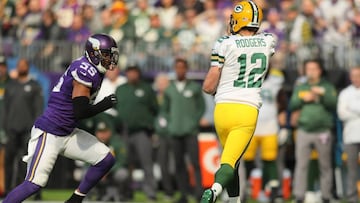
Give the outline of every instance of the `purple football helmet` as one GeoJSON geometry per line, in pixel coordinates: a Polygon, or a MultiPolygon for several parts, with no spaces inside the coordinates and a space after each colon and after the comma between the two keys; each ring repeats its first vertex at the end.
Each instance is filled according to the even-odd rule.
{"type": "Polygon", "coordinates": [[[85,47],[85,55],[90,62],[97,67],[97,68],[101,73],[105,73],[106,71],[107,70],[111,70],[115,68],[118,62],[119,58],[119,52],[116,41],[110,36],[105,34],[95,34],[91,36],[90,36],[86,42],[85,47]]]}

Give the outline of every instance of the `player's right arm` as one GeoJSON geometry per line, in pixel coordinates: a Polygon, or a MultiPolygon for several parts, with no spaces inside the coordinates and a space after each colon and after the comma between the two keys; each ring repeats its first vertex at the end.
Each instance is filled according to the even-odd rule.
{"type": "Polygon", "coordinates": [[[90,87],[87,86],[83,84],[76,80],[73,80],[73,90],[72,94],[73,108],[75,119],[78,120],[91,117],[110,108],[112,108],[117,102],[116,96],[113,94],[106,97],[101,101],[94,105],[90,104],[90,87]]]}
{"type": "Polygon", "coordinates": [[[217,92],[216,91],[219,81],[221,74],[221,68],[220,68],[217,66],[211,66],[207,74],[203,83],[203,87],[202,88],[205,93],[213,95],[217,92]]]}
{"type": "Polygon", "coordinates": [[[213,95],[216,93],[217,87],[220,79],[221,73],[222,68],[224,63],[224,53],[221,48],[221,42],[229,37],[225,36],[220,38],[219,38],[217,42],[214,44],[214,48],[212,49],[211,62],[211,66],[204,80],[202,88],[205,93],[213,95]]]}

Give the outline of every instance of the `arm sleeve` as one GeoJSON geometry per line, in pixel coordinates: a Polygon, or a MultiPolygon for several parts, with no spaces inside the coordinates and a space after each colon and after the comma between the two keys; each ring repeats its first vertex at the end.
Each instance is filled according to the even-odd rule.
{"type": "Polygon", "coordinates": [[[91,105],[89,102],[89,98],[85,96],[79,96],[81,97],[77,97],[73,98],[73,107],[75,119],[78,120],[91,117],[112,107],[113,105],[111,101],[106,97],[101,101],[94,105],[91,105]]]}

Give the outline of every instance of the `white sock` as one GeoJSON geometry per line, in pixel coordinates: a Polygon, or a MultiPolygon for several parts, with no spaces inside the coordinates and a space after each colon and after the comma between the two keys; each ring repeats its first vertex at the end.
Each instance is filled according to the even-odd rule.
{"type": "Polygon", "coordinates": [[[86,196],[86,194],[81,193],[77,188],[74,193],[75,194],[81,196],[86,196]]]}
{"type": "Polygon", "coordinates": [[[235,197],[229,197],[229,203],[241,203],[240,198],[239,196],[235,197]]]}
{"type": "Polygon", "coordinates": [[[220,195],[222,193],[223,189],[221,185],[222,184],[216,183],[214,183],[211,188],[214,192],[216,197],[220,195]]]}

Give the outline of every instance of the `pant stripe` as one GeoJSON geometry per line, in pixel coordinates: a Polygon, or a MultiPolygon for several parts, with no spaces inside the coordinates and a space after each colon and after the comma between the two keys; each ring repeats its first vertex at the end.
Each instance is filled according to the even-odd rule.
{"type": "Polygon", "coordinates": [[[44,147],[46,142],[46,136],[47,134],[45,132],[39,137],[38,142],[36,146],[36,149],[31,162],[26,179],[26,180],[31,181],[32,181],[35,175],[36,170],[43,152],[44,151],[44,147]]]}

